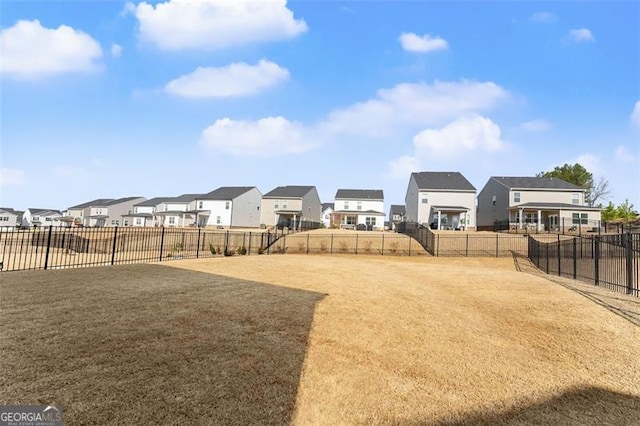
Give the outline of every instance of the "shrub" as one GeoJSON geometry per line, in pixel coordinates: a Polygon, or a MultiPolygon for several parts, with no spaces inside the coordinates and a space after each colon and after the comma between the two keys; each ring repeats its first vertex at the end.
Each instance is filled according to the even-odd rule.
{"type": "Polygon", "coordinates": [[[237,253],[241,255],[245,255],[247,254],[247,250],[245,246],[239,246],[236,251],[237,251],[237,253]]]}
{"type": "Polygon", "coordinates": [[[217,251],[216,252],[216,247],[211,243],[209,243],[209,250],[212,255],[215,255],[217,251]]]}

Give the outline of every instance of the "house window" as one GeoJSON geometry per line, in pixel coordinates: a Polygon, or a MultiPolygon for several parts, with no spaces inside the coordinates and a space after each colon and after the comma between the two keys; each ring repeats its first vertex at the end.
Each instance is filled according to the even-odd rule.
{"type": "Polygon", "coordinates": [[[170,216],[169,219],[169,224],[175,224],[175,218],[174,216],[170,216]]]}
{"type": "Polygon", "coordinates": [[[588,224],[588,214],[586,213],[573,213],[572,216],[572,224],[577,225],[581,224],[584,225],[588,224]]]}
{"type": "Polygon", "coordinates": [[[428,194],[422,194],[421,203],[426,204],[428,203],[428,194]]]}
{"type": "Polygon", "coordinates": [[[492,198],[492,205],[495,206],[496,204],[496,195],[493,195],[492,198]]]}
{"type": "Polygon", "coordinates": [[[227,211],[230,207],[230,201],[225,201],[225,208],[227,211]]]}
{"type": "Polygon", "coordinates": [[[9,221],[9,217],[0,217],[0,221],[9,221]]]}
{"type": "Polygon", "coordinates": [[[216,219],[216,224],[221,224],[221,216],[217,216],[216,219]]]}
{"type": "Polygon", "coordinates": [[[514,197],[513,201],[517,203],[519,203],[521,200],[521,193],[519,192],[514,192],[514,197]]]}
{"type": "Polygon", "coordinates": [[[577,205],[581,204],[580,203],[580,197],[579,193],[573,193],[572,196],[572,204],[577,205]]]}
{"type": "Polygon", "coordinates": [[[356,223],[356,216],[347,216],[345,222],[348,225],[355,225],[356,223]]]}
{"type": "Polygon", "coordinates": [[[362,203],[361,201],[357,201],[357,210],[362,210],[362,203]]]}
{"type": "Polygon", "coordinates": [[[372,225],[372,226],[376,225],[376,217],[366,217],[365,220],[366,225],[372,225]]]}
{"type": "Polygon", "coordinates": [[[164,208],[165,211],[168,211],[168,205],[165,205],[164,208]]]}
{"type": "Polygon", "coordinates": [[[128,226],[128,220],[125,219],[123,223],[123,226],[126,226],[124,227],[128,226]]]}
{"type": "Polygon", "coordinates": [[[199,201],[198,204],[198,209],[202,209],[203,207],[203,201],[199,201]]]}
{"type": "Polygon", "coordinates": [[[284,200],[280,203],[282,203],[282,209],[286,209],[288,208],[288,204],[287,200],[284,200]]]}
{"type": "Polygon", "coordinates": [[[136,218],[136,225],[142,225],[142,219],[140,218],[136,218]]]}
{"type": "Polygon", "coordinates": [[[32,219],[32,221],[37,222],[41,221],[39,220],[41,219],[37,216],[33,216],[32,219]]]}
{"type": "Polygon", "coordinates": [[[525,213],[525,223],[536,223],[538,222],[538,218],[537,213],[525,213]]]}
{"type": "Polygon", "coordinates": [[[344,203],[344,209],[347,210],[349,209],[349,203],[350,202],[346,201],[344,203]]]}
{"type": "Polygon", "coordinates": [[[48,217],[46,218],[45,219],[46,222],[51,222],[52,220],[52,218],[48,217]]]}

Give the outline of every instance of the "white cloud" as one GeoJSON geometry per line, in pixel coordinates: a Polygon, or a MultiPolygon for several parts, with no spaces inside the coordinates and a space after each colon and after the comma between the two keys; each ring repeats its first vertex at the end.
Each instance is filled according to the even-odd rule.
{"type": "Polygon", "coordinates": [[[102,56],[102,50],[98,42],[85,33],[65,25],[62,25],[56,29],[44,28],[38,20],[29,21],[21,20],[11,27],[4,29],[0,32],[0,45],[2,53],[2,61],[0,61],[0,72],[19,77],[33,77],[39,75],[69,72],[85,72],[94,71],[100,68],[98,61],[102,56]]]}
{"type": "Polygon", "coordinates": [[[567,36],[567,40],[578,43],[587,42],[596,42],[595,38],[589,29],[583,28],[579,29],[574,29],[570,30],[567,36]]]}
{"type": "Polygon", "coordinates": [[[244,63],[234,63],[227,66],[218,68],[212,67],[199,67],[194,72],[180,77],[168,83],[165,87],[165,91],[174,95],[192,98],[218,98],[253,95],[263,91],[277,84],[289,79],[289,71],[272,62],[262,59],[257,65],[251,65],[244,63]]]}
{"type": "Polygon", "coordinates": [[[0,168],[0,187],[19,186],[25,183],[26,179],[25,173],[22,170],[6,168],[0,168]]]}
{"type": "Polygon", "coordinates": [[[551,123],[547,121],[542,119],[537,119],[539,120],[534,120],[522,123],[521,128],[527,131],[534,132],[538,132],[547,131],[552,128],[551,123]]]}
{"type": "Polygon", "coordinates": [[[530,18],[530,21],[544,23],[549,23],[556,22],[558,17],[554,14],[550,12],[544,11],[541,12],[537,12],[533,14],[530,18]]]}
{"type": "Polygon", "coordinates": [[[119,45],[115,43],[114,42],[111,46],[110,52],[112,57],[114,58],[118,58],[121,57],[122,51],[122,47],[119,45]]]}
{"type": "Polygon", "coordinates": [[[420,170],[420,161],[415,157],[406,155],[389,162],[389,176],[396,178],[404,179],[412,173],[420,170]]]}
{"type": "Polygon", "coordinates": [[[468,155],[474,151],[493,152],[504,148],[505,144],[501,139],[501,128],[490,119],[477,115],[461,118],[439,129],[425,129],[413,137],[413,144],[419,157],[429,157],[448,158],[459,155],[468,155]]]}
{"type": "Polygon", "coordinates": [[[621,145],[616,148],[614,152],[616,160],[617,160],[624,163],[632,163],[636,160],[636,156],[632,153],[627,150],[625,146],[621,145]]]}
{"type": "Polygon", "coordinates": [[[632,125],[638,128],[640,128],[640,101],[636,101],[635,105],[630,118],[631,122],[632,125]]]}
{"type": "Polygon", "coordinates": [[[265,157],[283,154],[292,154],[304,152],[314,148],[314,144],[308,134],[308,130],[298,123],[289,121],[283,117],[268,117],[254,121],[237,121],[226,118],[220,119],[203,131],[201,137],[200,144],[206,148],[216,151],[228,153],[237,156],[261,156],[265,157]]]}
{"type": "Polygon", "coordinates": [[[440,125],[452,119],[468,113],[491,109],[509,97],[509,92],[492,82],[476,82],[464,80],[459,82],[443,82],[437,81],[432,84],[418,83],[402,83],[390,89],[379,89],[376,98],[333,111],[321,125],[323,130],[333,133],[353,134],[376,137],[387,136],[395,128],[418,127],[440,125]]]}
{"type": "Polygon", "coordinates": [[[570,164],[574,164],[578,163],[587,169],[587,170],[595,175],[603,174],[603,169],[600,158],[593,154],[589,153],[585,153],[580,155],[576,158],[564,163],[570,164]]]}
{"type": "Polygon", "coordinates": [[[304,20],[295,19],[291,10],[286,7],[286,0],[255,1],[247,0],[221,1],[187,1],[172,0],[154,5],[144,2],[135,6],[127,6],[126,10],[132,10],[139,22],[139,33],[142,40],[156,45],[164,50],[197,49],[212,50],[258,42],[275,41],[294,37],[306,31],[308,27],[304,20]]]}
{"type": "Polygon", "coordinates": [[[399,36],[399,40],[404,50],[417,53],[425,53],[440,50],[444,50],[448,48],[448,42],[442,38],[438,37],[434,37],[428,34],[420,36],[414,33],[403,33],[399,36]]]}

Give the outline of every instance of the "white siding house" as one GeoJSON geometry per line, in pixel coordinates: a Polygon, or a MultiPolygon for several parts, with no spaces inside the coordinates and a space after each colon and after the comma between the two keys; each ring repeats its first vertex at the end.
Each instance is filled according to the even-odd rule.
{"type": "Polygon", "coordinates": [[[321,220],[325,228],[329,228],[332,224],[331,220],[334,212],[334,203],[322,203],[321,220]]]}
{"type": "Polygon", "coordinates": [[[164,210],[164,203],[171,198],[168,197],[157,197],[143,201],[133,205],[133,212],[123,215],[123,221],[127,226],[140,227],[160,226],[162,220],[161,216],[157,216],[157,212],[164,210]]]}
{"type": "Polygon", "coordinates": [[[20,215],[17,211],[10,208],[0,208],[0,229],[5,231],[12,230],[22,224],[18,222],[20,215]]]}
{"type": "Polygon", "coordinates": [[[417,222],[435,229],[475,230],[476,226],[476,189],[460,172],[417,172],[411,174],[405,199],[406,215],[406,221],[417,222]]]}
{"type": "Polygon", "coordinates": [[[364,227],[369,230],[383,230],[385,214],[384,211],[384,196],[382,190],[344,189],[339,189],[336,193],[334,204],[335,209],[333,214],[334,220],[341,228],[351,229],[364,227]]]}
{"type": "Polygon", "coordinates": [[[62,214],[59,210],[51,209],[28,208],[23,215],[22,224],[23,227],[38,227],[61,226],[64,224],[60,220],[62,214]]]}
{"type": "Polygon", "coordinates": [[[257,228],[260,224],[260,211],[262,195],[256,187],[221,187],[209,193],[201,196],[196,199],[197,207],[199,218],[198,222],[200,226],[210,226],[223,228],[236,227],[242,227],[257,228]]]}
{"type": "Polygon", "coordinates": [[[202,194],[184,194],[179,196],[166,199],[161,205],[161,210],[156,210],[155,214],[159,219],[159,225],[166,227],[177,227],[196,226],[197,224],[198,216],[196,199],[202,196],[202,194]]]}

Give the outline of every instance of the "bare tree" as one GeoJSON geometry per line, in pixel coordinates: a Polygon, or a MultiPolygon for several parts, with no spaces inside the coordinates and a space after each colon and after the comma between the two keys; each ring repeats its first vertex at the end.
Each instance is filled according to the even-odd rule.
{"type": "Polygon", "coordinates": [[[596,182],[592,182],[591,186],[587,191],[587,200],[588,205],[592,207],[596,205],[599,200],[601,201],[608,200],[611,193],[609,182],[605,178],[601,176],[596,182]]]}

